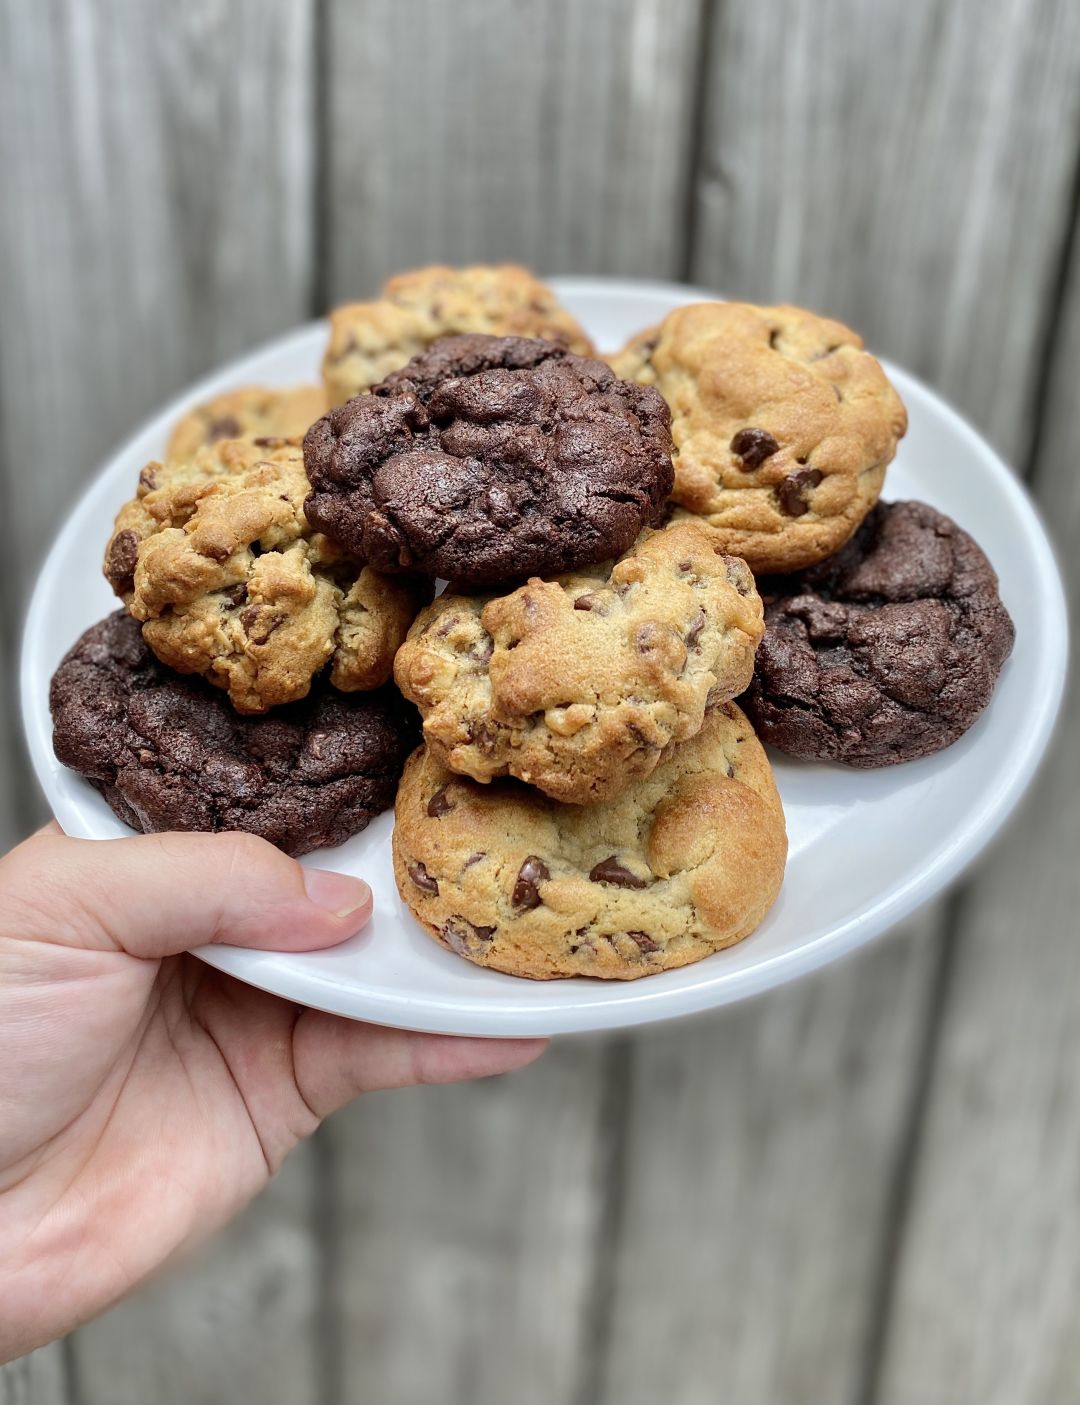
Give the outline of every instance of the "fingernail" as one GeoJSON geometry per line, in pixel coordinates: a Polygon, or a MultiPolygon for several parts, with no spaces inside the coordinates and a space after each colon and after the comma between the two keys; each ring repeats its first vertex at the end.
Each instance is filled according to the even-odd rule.
{"type": "Polygon", "coordinates": [[[370,887],[364,880],[328,870],[314,869],[304,869],[304,883],[308,898],[319,907],[332,912],[340,918],[349,917],[362,908],[371,904],[372,898],[370,887]]]}

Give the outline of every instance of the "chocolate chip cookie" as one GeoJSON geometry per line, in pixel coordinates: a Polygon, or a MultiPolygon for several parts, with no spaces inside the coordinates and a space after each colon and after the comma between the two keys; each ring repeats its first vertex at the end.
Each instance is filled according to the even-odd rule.
{"type": "Polygon", "coordinates": [[[605,364],[578,356],[545,341],[468,335],[443,339],[365,395],[336,408],[313,425],[305,437],[304,458],[313,490],[304,507],[310,522],[347,551],[383,571],[412,570],[473,586],[496,585],[537,575],[553,575],[617,556],[659,515],[672,483],[668,410],[656,390],[619,380],[605,364]]]}
{"type": "Polygon", "coordinates": [[[611,803],[587,807],[562,805],[512,780],[485,787],[446,770],[426,746],[409,759],[398,794],[393,847],[396,882],[404,901],[440,944],[480,965],[536,979],[580,975],[628,980],[696,961],[749,935],[759,924],[780,890],[786,854],[784,817],[767,759],[747,720],[732,703],[713,709],[698,734],[678,747],[651,775],[611,803]]]}
{"type": "Polygon", "coordinates": [[[332,684],[346,691],[372,689],[389,681],[396,651],[421,605],[431,598],[431,584],[414,577],[388,577],[356,563],[309,526],[302,509],[309,487],[297,441],[257,439],[213,442],[188,459],[148,465],[140,477],[138,495],[120,511],[105,557],[105,574],[133,617],[142,622],[144,639],[162,661],[183,672],[200,674],[226,690],[238,712],[258,713],[305,696],[314,677],[330,662],[332,684]]]}
{"type": "Polygon", "coordinates": [[[969,728],[986,705],[1014,639],[1014,626],[998,595],[996,574],[978,545],[950,519],[919,501],[876,505],[851,542],[829,560],[798,574],[758,582],[766,603],[766,633],[757,655],[754,680],[743,701],[762,738],[794,756],[864,767],[883,766],[931,754],[951,744],[969,728]]]}
{"type": "Polygon", "coordinates": [[[333,406],[369,389],[442,336],[467,333],[522,336],[552,341],[582,355],[593,355],[593,347],[581,326],[558,303],[552,290],[523,268],[512,265],[453,268],[442,266],[424,268],[390,278],[377,301],[346,305],[333,311],[330,320],[330,340],[323,362],[324,382],[333,406]]]}
{"type": "Polygon", "coordinates": [[[752,676],[754,653],[763,631],[761,603],[746,563],[722,553],[712,528],[690,517],[657,531],[646,530],[621,559],[550,581],[535,579],[506,596],[444,594],[419,615],[394,663],[397,685],[421,710],[428,749],[450,769],[484,782],[510,774],[563,802],[590,804],[610,800],[654,771],[672,745],[684,741],[701,729],[707,707],[740,694],[752,676]]]}
{"type": "Polygon", "coordinates": [[[328,407],[326,391],[321,386],[301,386],[284,390],[266,387],[245,387],[225,392],[193,408],[176,423],[169,438],[166,459],[173,460],[190,458],[201,448],[222,439],[247,438],[301,437],[307,429],[328,407]]]}
{"type": "Polygon", "coordinates": [[[676,309],[656,328],[639,335],[611,361],[618,374],[657,387],[671,407],[675,462],[674,502],[723,531],[726,550],[745,559],[755,573],[793,571],[821,561],[848,540],[880,494],[886,469],[906,428],[906,410],[875,359],[863,350],[860,337],[843,325],[790,306],[763,307],[734,303],[706,303],[676,309]]]}
{"type": "Polygon", "coordinates": [[[419,733],[417,714],[392,687],[349,698],[319,680],[307,698],[259,719],[239,717],[223,695],[197,678],[182,677],[161,665],[146,645],[137,622],[119,610],[87,631],[63,660],[52,680],[49,698],[58,760],[88,778],[124,822],[139,831],[190,830],[211,831],[240,830],[263,837],[293,856],[342,842],[391,805],[402,766],[419,733]]]}

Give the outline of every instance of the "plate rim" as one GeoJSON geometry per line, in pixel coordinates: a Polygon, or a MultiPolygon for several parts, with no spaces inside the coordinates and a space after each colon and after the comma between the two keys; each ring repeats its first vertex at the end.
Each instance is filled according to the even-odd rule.
{"type": "MultiPolygon", "coordinates": [[[[973,424],[921,378],[881,357],[887,375],[927,396],[978,455],[992,459],[997,483],[1028,537],[1040,542],[1035,554],[1038,616],[1047,644],[1049,672],[1032,698],[1032,714],[991,794],[984,798],[971,821],[958,828],[930,863],[913,871],[883,899],[811,941],[770,956],[743,970],[720,972],[687,988],[652,988],[648,979],[620,984],[619,1001],[578,1007],[559,999],[560,981],[548,982],[552,998],[521,1010],[492,1005],[490,996],[466,998],[379,991],[369,996],[360,986],[343,987],[312,964],[283,974],[272,962],[282,954],[227,947],[200,948],[194,953],[215,967],[271,993],[328,1012],[391,1026],[435,1032],[495,1037],[610,1031],[692,1016],[748,999],[816,971],[870,944],[949,888],[992,842],[1028,790],[1048,750],[1061,711],[1068,664],[1068,630],[1065,588],[1055,548],[1027,488],[973,424]]],[[[112,464],[154,427],[175,419],[183,410],[227,385],[241,385],[264,358],[325,333],[327,320],[313,319],[265,341],[203,375],[148,416],[105,457],[73,505],[40,564],[27,610],[19,645],[19,696],[23,734],[36,779],[55,815],[49,772],[41,752],[39,724],[35,731],[30,660],[54,560],[62,556],[86,502],[98,492],[112,464]]],[[[700,287],[668,281],[596,276],[549,277],[548,281],[560,295],[570,294],[717,301],[722,295],[700,287]]]]}

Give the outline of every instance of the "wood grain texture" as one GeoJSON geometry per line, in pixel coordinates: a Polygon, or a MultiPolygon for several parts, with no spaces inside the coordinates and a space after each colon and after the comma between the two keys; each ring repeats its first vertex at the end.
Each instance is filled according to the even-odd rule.
{"type": "Polygon", "coordinates": [[[716,9],[692,265],[694,278],[736,297],[801,302],[851,321],[877,350],[894,357],[944,391],[1015,464],[1023,464],[1032,443],[1041,353],[1069,207],[1080,107],[1080,7],[1067,0],[936,0],[920,5],[833,0],[807,5],[797,0],[730,0],[716,9]]]}
{"type": "Polygon", "coordinates": [[[312,184],[310,90],[312,4],[295,0],[202,0],[178,7],[161,0],[107,0],[94,6],[71,0],[15,8],[7,1],[6,43],[0,46],[0,162],[6,214],[0,225],[0,440],[5,508],[21,525],[5,567],[26,593],[37,560],[71,497],[118,438],[197,372],[306,316],[310,289],[312,184]]]}
{"type": "MultiPolygon", "coordinates": [[[[1080,1401],[1080,947],[1076,930],[1080,904],[1080,692],[1074,673],[1056,747],[1031,797],[979,872],[962,910],[955,966],[895,1297],[880,1399],[886,1405],[933,1399],[978,1400],[984,1405],[1080,1401]]],[[[1072,620],[1080,618],[1080,485],[1074,468],[1080,441],[1080,404],[1075,393],[1080,366],[1080,242],[1076,243],[1059,336],[1056,340],[1034,487],[1067,568],[1072,620]]]]}
{"type": "Polygon", "coordinates": [[[724,1399],[782,1404],[855,1401],[864,1342],[870,1329],[878,1261],[922,1038],[937,949],[936,923],[923,921],[854,961],[734,1011],[669,1032],[642,1035],[634,1041],[623,1207],[617,1236],[610,1325],[599,1401],[640,1405],[662,1400],[692,1405],[724,1399]]]}
{"type": "Polygon", "coordinates": [[[55,1343],[7,1365],[0,1365],[0,1405],[73,1405],[67,1390],[67,1380],[63,1360],[63,1346],[55,1343]]]}
{"type": "Polygon", "coordinates": [[[677,274],[684,241],[683,218],[692,154],[692,111],[702,0],[474,0],[367,0],[328,0],[327,298],[373,295],[387,274],[427,262],[522,261],[542,272],[605,272],[662,276],[677,274]]]}
{"type": "Polygon", "coordinates": [[[73,1336],[73,1361],[80,1405],[291,1405],[322,1398],[317,1330],[320,1260],[312,1225],[315,1208],[312,1147],[299,1147],[254,1205],[203,1249],[73,1336]]]}
{"type": "Polygon", "coordinates": [[[337,1198],[339,1390],[336,1399],[399,1405],[543,1405],[570,1400],[579,1374],[589,1310],[593,1246],[604,1199],[603,1043],[561,1040],[535,1067],[510,1077],[457,1088],[411,1090],[366,1098],[332,1123],[337,1198]]]}
{"type": "MultiPolygon", "coordinates": [[[[0,50],[0,180],[4,192],[0,244],[0,494],[9,521],[18,522],[4,570],[8,652],[38,557],[103,454],[159,403],[213,363],[307,316],[312,275],[313,121],[310,84],[314,47],[313,0],[200,0],[177,7],[162,0],[60,0],[29,6],[6,1],[0,50]]],[[[179,1271],[72,1339],[79,1402],[230,1400],[291,1401],[317,1398],[311,1318],[317,1301],[313,1242],[304,1225],[313,1185],[310,1157],[301,1159],[207,1258],[179,1271]]],[[[3,805],[9,830],[21,823],[6,785],[3,805]]]]}

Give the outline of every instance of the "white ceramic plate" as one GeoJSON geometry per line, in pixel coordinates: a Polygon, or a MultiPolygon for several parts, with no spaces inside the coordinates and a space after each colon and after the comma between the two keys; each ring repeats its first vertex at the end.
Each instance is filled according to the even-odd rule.
{"type": "MultiPolygon", "coordinates": [[[[747,940],[698,964],[627,983],[583,979],[536,983],[480,969],[439,948],[414,921],[396,894],[390,859],[390,813],[338,849],[319,851],[305,861],[366,876],[375,891],[375,917],[366,932],[335,950],[295,955],[215,947],[198,954],[253,985],[318,1008],[394,1026],[469,1035],[530,1035],[627,1027],[702,1011],[764,991],[860,947],[940,892],[973,860],[1021,798],[1049,741],[1064,683],[1067,637],[1063,592],[1050,545],[1027,496],[1000,459],[960,417],[912,376],[888,366],[910,413],[910,428],[888,477],[886,499],[920,498],[951,515],[980,542],[1000,575],[1002,596],[1018,626],[1016,645],[988,709],[962,741],[935,757],[868,773],[773,757],[790,831],[790,856],[783,892],[762,927],[747,940]]],[[[142,464],[162,453],[170,424],[190,405],[228,388],[249,383],[288,384],[315,379],[327,329],[316,322],[272,343],[193,386],[146,425],[111,459],[79,502],[47,558],[33,597],[25,634],[21,673],[23,711],[33,764],[55,814],[68,834],[99,839],[129,833],[95,790],[53,758],[47,698],[50,675],[81,631],[116,607],[99,566],[115,510],[132,492],[142,464]]],[[[682,286],[599,279],[561,279],[554,285],[602,349],[614,348],[678,304],[715,296],[682,286]]]]}

